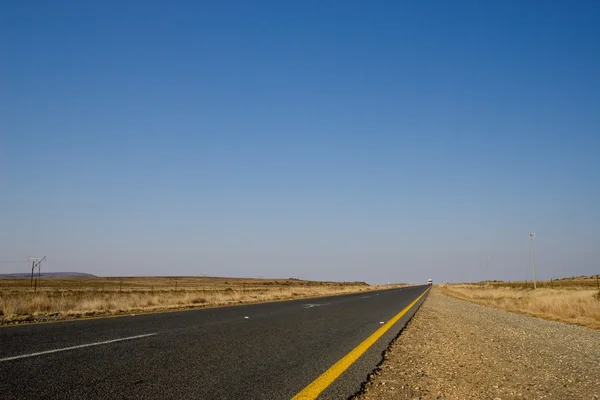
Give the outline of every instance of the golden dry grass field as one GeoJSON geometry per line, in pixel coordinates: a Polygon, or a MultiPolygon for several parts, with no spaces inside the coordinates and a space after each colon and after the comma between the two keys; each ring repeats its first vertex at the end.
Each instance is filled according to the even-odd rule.
{"type": "Polygon", "coordinates": [[[212,306],[220,306],[307,297],[311,297],[368,291],[383,288],[376,286],[371,286],[363,282],[336,282],[308,281],[293,279],[267,279],[200,277],[97,277],[93,278],[43,278],[38,281],[35,289],[31,287],[29,278],[0,278],[0,324],[10,324],[95,316],[124,314],[212,306]]]}
{"type": "Polygon", "coordinates": [[[597,288],[595,277],[591,278],[565,279],[559,280],[538,282],[537,289],[533,289],[530,281],[528,286],[523,282],[513,282],[509,284],[504,282],[495,282],[483,284],[455,284],[437,285],[442,292],[450,296],[501,309],[564,322],[600,329],[600,292],[597,288]]]}

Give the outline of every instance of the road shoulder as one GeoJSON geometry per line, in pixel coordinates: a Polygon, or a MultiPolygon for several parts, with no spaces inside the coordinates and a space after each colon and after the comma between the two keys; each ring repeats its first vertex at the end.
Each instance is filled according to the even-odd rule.
{"type": "Polygon", "coordinates": [[[507,312],[478,305],[446,296],[434,290],[403,332],[384,355],[384,360],[356,398],[361,400],[380,399],[454,399],[476,398],[481,399],[567,399],[600,399],[600,332],[594,330],[507,312]]]}

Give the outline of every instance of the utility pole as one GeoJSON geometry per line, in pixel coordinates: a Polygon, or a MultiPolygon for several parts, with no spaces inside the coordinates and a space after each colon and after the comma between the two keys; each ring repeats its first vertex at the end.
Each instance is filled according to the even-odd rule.
{"type": "MultiPolygon", "coordinates": [[[[46,260],[46,256],[42,257],[29,257],[29,261],[33,262],[32,263],[31,278],[30,284],[32,288],[33,287],[33,283],[34,273],[36,266],[38,269],[38,279],[42,278],[41,277],[41,268],[40,266],[42,261],[46,260]]],[[[37,279],[36,281],[36,289],[37,287],[37,279]]]]}
{"type": "Polygon", "coordinates": [[[33,278],[35,266],[36,258],[29,257],[29,260],[32,261],[31,273],[30,286],[31,287],[33,287],[33,278]]]}
{"type": "Polygon", "coordinates": [[[535,260],[534,241],[535,236],[536,238],[536,233],[531,233],[529,234],[530,238],[531,250],[532,258],[532,262],[533,282],[533,286],[535,290],[537,288],[536,283],[535,260]]]}
{"type": "Polygon", "coordinates": [[[490,283],[489,274],[489,256],[486,256],[485,259],[485,270],[486,278],[488,282],[489,283],[490,283]]]}

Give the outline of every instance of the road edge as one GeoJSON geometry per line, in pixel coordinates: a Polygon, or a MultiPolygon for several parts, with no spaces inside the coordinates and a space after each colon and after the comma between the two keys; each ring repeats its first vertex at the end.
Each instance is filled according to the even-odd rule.
{"type": "Polygon", "coordinates": [[[331,366],[324,372],[294,396],[293,395],[292,400],[312,400],[316,399],[342,375],[347,370],[385,334],[389,331],[407,315],[406,326],[429,294],[431,287],[424,290],[418,297],[407,306],[402,309],[389,321],[362,341],[362,342],[331,366]]]}
{"type": "Polygon", "coordinates": [[[370,372],[357,391],[348,397],[348,400],[356,400],[366,392],[368,384],[378,376],[381,369],[391,351],[392,346],[399,340],[401,336],[413,323],[413,319],[429,296],[431,289],[428,289],[426,293],[413,308],[413,311],[405,325],[401,327],[397,335],[393,338],[385,349],[381,352],[381,359],[374,369],[370,372]]]}

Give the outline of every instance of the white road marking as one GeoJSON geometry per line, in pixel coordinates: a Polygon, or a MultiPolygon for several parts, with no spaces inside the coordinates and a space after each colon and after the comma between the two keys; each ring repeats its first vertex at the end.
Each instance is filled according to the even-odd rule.
{"type": "Polygon", "coordinates": [[[332,304],[330,303],[325,303],[321,304],[307,304],[303,305],[303,308],[308,309],[306,308],[311,308],[325,306],[332,304]]]}
{"type": "Polygon", "coordinates": [[[360,297],[360,299],[363,299],[370,298],[370,296],[364,296],[360,297]]]}
{"type": "Polygon", "coordinates": [[[156,335],[159,333],[150,333],[146,334],[128,337],[110,340],[99,342],[92,343],[79,345],[58,349],[50,350],[22,355],[3,358],[0,359],[0,362],[2,362],[25,358],[66,351],[95,346],[113,343],[123,341],[137,339],[156,335]]]}

